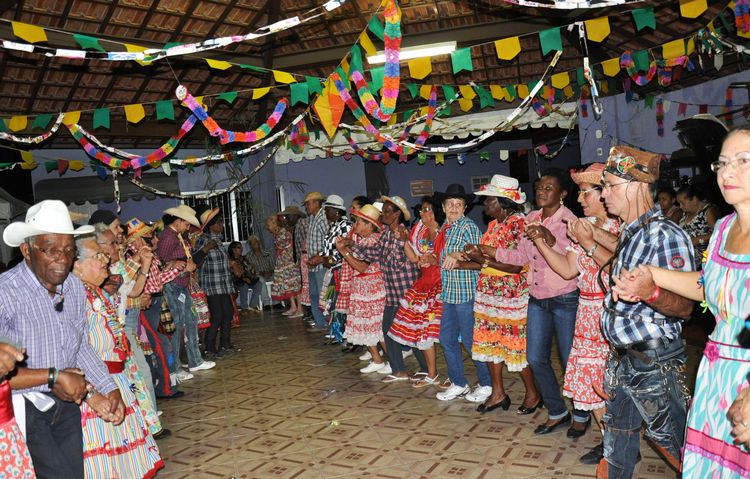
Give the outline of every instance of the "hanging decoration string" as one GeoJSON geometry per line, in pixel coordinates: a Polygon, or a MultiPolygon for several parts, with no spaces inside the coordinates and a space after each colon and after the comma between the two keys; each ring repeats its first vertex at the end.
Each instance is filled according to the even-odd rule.
{"type": "Polygon", "coordinates": [[[527,0],[504,0],[507,4],[522,6],[532,8],[542,8],[566,10],[577,9],[591,9],[640,3],[644,0],[596,0],[590,1],[556,0],[552,3],[539,2],[527,0]]]}
{"type": "Polygon", "coordinates": [[[33,137],[21,137],[5,132],[0,132],[0,140],[13,141],[11,142],[30,144],[38,144],[46,140],[56,133],[65,115],[64,113],[60,113],[57,117],[56,121],[48,131],[40,135],[33,137]]]}

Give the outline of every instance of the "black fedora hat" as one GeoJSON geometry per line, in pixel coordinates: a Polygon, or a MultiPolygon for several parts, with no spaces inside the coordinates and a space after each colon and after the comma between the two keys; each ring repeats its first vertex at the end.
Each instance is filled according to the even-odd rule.
{"type": "Polygon", "coordinates": [[[435,192],[434,195],[438,201],[443,202],[448,199],[453,198],[459,198],[464,200],[467,205],[468,205],[474,201],[475,197],[473,193],[466,193],[464,186],[460,184],[449,184],[444,192],[435,192]]]}

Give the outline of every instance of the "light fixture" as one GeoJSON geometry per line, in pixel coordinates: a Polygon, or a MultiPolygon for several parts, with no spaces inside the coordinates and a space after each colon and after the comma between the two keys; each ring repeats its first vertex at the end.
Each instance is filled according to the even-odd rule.
{"type": "MultiPolygon", "coordinates": [[[[401,48],[399,52],[399,60],[407,60],[416,58],[427,57],[438,55],[448,54],[456,50],[457,43],[454,40],[449,42],[436,43],[418,46],[401,48]]],[[[385,63],[385,52],[379,51],[374,55],[366,57],[369,64],[378,64],[385,63]]]]}

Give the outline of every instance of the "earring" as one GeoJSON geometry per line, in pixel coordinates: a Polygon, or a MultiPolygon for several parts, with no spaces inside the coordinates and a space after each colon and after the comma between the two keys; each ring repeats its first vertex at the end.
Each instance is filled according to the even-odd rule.
{"type": "Polygon", "coordinates": [[[561,206],[564,205],[564,201],[562,197],[560,199],[560,204],[561,206]]]}

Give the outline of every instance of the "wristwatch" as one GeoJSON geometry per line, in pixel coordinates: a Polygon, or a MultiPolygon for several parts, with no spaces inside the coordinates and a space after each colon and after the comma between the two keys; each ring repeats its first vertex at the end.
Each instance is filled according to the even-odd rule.
{"type": "Polygon", "coordinates": [[[594,243],[594,245],[585,252],[586,256],[589,257],[593,257],[595,252],[598,247],[598,243],[594,243]]]}

